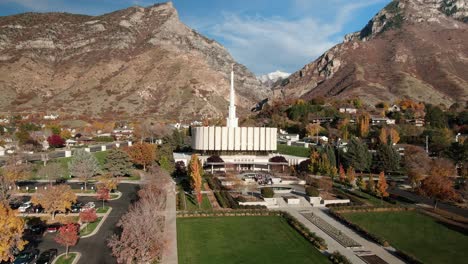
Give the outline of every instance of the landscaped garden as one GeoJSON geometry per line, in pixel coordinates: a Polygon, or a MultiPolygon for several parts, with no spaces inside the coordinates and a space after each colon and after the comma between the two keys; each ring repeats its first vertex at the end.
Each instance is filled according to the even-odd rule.
{"type": "Polygon", "coordinates": [[[319,252],[316,248],[287,223],[283,217],[277,216],[260,216],[236,217],[227,217],[183,218],[177,218],[177,227],[179,263],[183,264],[188,263],[222,263],[226,264],[233,263],[293,263],[297,264],[306,263],[329,263],[326,257],[319,252]]]}
{"type": "Polygon", "coordinates": [[[412,255],[424,263],[466,263],[466,245],[468,245],[468,236],[445,224],[441,223],[435,219],[419,213],[415,211],[400,211],[398,212],[363,212],[341,213],[346,219],[353,223],[358,225],[367,231],[389,242],[391,246],[403,251],[412,255]]]}
{"type": "Polygon", "coordinates": [[[74,260],[77,255],[76,253],[69,253],[68,256],[63,255],[58,258],[55,262],[57,264],[69,264],[73,263],[74,260]]]}
{"type": "Polygon", "coordinates": [[[278,143],[277,148],[278,153],[288,155],[290,155],[302,157],[309,157],[310,155],[310,149],[308,148],[303,147],[299,146],[289,146],[285,144],[279,144],[278,143]]]}

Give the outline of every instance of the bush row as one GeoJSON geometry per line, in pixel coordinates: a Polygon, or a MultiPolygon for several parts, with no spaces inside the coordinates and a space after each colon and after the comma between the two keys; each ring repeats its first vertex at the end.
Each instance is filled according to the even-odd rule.
{"type": "Polygon", "coordinates": [[[219,179],[211,176],[210,177],[206,177],[206,180],[210,188],[214,191],[218,191],[222,190],[222,187],[220,182],[219,179]]]}
{"type": "Polygon", "coordinates": [[[415,208],[407,207],[403,207],[385,206],[381,207],[373,206],[364,207],[360,206],[346,206],[342,207],[337,207],[332,210],[336,213],[343,213],[364,212],[388,212],[409,211],[413,211],[414,209],[415,208]]]}
{"type": "Polygon", "coordinates": [[[222,208],[227,208],[238,209],[239,207],[239,205],[229,193],[228,191],[214,191],[215,196],[219,204],[222,208]]]}
{"type": "Polygon", "coordinates": [[[222,216],[220,217],[229,216],[280,216],[280,212],[258,209],[244,209],[242,210],[221,210],[199,211],[181,211],[177,212],[177,217],[211,217],[222,216]]]}
{"type": "Polygon", "coordinates": [[[349,260],[343,255],[337,251],[334,251],[329,257],[330,261],[335,264],[351,264],[353,263],[349,260]]]}
{"type": "Polygon", "coordinates": [[[317,249],[321,250],[325,250],[327,249],[327,245],[324,239],[318,236],[313,232],[312,232],[303,224],[294,217],[288,213],[286,212],[281,212],[282,217],[295,229],[305,238],[313,244],[317,249]]]}

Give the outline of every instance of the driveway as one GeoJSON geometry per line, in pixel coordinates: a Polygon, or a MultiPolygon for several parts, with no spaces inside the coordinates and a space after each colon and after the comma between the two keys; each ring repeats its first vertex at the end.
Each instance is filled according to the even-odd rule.
{"type": "MultiPolygon", "coordinates": [[[[81,264],[99,264],[116,263],[115,258],[111,256],[111,251],[107,246],[107,241],[114,233],[116,224],[127,210],[132,201],[137,199],[136,192],[140,186],[133,184],[120,184],[118,190],[122,192],[122,196],[119,200],[110,201],[106,204],[113,208],[107,219],[103,224],[97,234],[91,237],[81,239],[76,246],[70,248],[70,251],[77,251],[83,253],[78,263],[81,264]]],[[[38,247],[41,252],[50,248],[57,248],[60,254],[65,252],[65,248],[54,241],[55,234],[45,234],[41,242],[39,242],[38,247]]],[[[82,197],[83,201],[91,200],[95,200],[93,197],[82,197]]],[[[100,202],[96,202],[97,206],[99,206],[100,202]]]]}

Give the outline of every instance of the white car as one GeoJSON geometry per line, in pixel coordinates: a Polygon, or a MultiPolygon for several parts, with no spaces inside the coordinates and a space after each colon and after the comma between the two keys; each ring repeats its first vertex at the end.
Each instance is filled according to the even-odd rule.
{"type": "Polygon", "coordinates": [[[29,201],[24,203],[18,208],[19,212],[23,213],[27,211],[26,210],[30,207],[31,207],[31,201],[29,201]]]}
{"type": "Polygon", "coordinates": [[[93,202],[89,202],[85,204],[81,209],[81,211],[83,211],[87,209],[90,209],[95,208],[95,203],[93,202]]]}

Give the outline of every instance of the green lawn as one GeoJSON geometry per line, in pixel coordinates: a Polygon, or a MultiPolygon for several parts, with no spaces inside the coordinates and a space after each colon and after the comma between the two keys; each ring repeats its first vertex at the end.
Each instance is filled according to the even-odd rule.
{"type": "Polygon", "coordinates": [[[70,253],[69,252],[68,257],[67,259],[65,255],[64,255],[60,257],[56,260],[55,264],[71,264],[76,256],[76,254],[74,253],[70,253]]]}
{"type": "Polygon", "coordinates": [[[186,210],[191,210],[189,211],[197,210],[201,210],[199,209],[206,210],[211,210],[212,208],[211,204],[206,194],[203,194],[202,197],[201,209],[199,206],[197,202],[195,197],[191,195],[187,195],[186,193],[185,197],[186,203],[186,210]]]}
{"type": "Polygon", "coordinates": [[[212,264],[257,263],[280,264],[284,263],[305,264],[329,263],[326,257],[317,250],[281,217],[277,216],[248,216],[244,217],[217,217],[195,218],[177,218],[178,252],[180,264],[190,264],[195,263],[212,264]]]}
{"type": "Polygon", "coordinates": [[[437,222],[437,220],[425,215],[412,211],[405,211],[401,212],[383,212],[361,213],[348,213],[342,214],[349,220],[361,226],[370,232],[387,240],[391,246],[402,250],[413,255],[424,263],[449,263],[453,264],[458,263],[466,263],[466,251],[468,243],[468,236],[437,222]]]}
{"type": "Polygon", "coordinates": [[[100,206],[98,206],[97,210],[96,208],[96,213],[106,213],[109,209],[111,207],[107,206],[102,207],[102,201],[99,201],[100,206]]]}
{"type": "Polygon", "coordinates": [[[92,233],[96,228],[99,223],[102,219],[102,217],[98,217],[98,219],[94,222],[88,224],[87,227],[86,229],[86,227],[80,231],[80,236],[85,236],[92,233]]]}
{"type": "Polygon", "coordinates": [[[290,155],[302,157],[309,157],[310,155],[310,149],[308,148],[297,146],[289,146],[285,144],[279,144],[278,143],[277,148],[278,153],[288,155],[290,155]]]}

